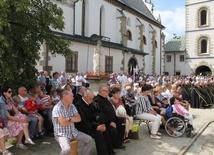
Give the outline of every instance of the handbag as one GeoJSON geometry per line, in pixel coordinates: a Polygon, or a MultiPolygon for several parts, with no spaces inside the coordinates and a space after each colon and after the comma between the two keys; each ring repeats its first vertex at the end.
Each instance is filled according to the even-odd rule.
{"type": "Polygon", "coordinates": [[[133,123],[132,128],[129,132],[128,138],[129,137],[131,139],[137,139],[135,140],[139,139],[139,132],[140,128],[139,124],[134,124],[133,123]]]}

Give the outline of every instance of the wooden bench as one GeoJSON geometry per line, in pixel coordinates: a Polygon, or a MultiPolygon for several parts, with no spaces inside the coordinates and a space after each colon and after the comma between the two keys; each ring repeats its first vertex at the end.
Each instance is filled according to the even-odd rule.
{"type": "Polygon", "coordinates": [[[78,155],[78,140],[71,140],[70,145],[70,155],[78,155]]]}

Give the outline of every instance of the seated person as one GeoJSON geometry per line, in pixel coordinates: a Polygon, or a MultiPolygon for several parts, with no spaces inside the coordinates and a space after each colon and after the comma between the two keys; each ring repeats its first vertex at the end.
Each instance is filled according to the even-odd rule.
{"type": "Polygon", "coordinates": [[[170,100],[170,104],[171,104],[173,109],[173,113],[176,113],[180,115],[189,120],[189,125],[187,125],[193,129],[193,117],[191,113],[184,108],[181,104],[179,100],[178,100],[174,97],[173,96],[170,100]]]}
{"type": "Polygon", "coordinates": [[[116,114],[117,117],[121,117],[125,119],[126,119],[126,126],[125,131],[124,138],[123,142],[126,143],[130,142],[129,137],[128,139],[129,132],[131,129],[133,122],[132,118],[127,115],[126,113],[126,109],[125,109],[123,104],[122,103],[122,99],[120,97],[121,90],[118,86],[114,85],[116,86],[111,86],[110,89],[112,96],[109,100],[113,107],[114,107],[116,114]]]}
{"type": "Polygon", "coordinates": [[[4,98],[0,97],[0,154],[7,155],[12,155],[12,153],[7,150],[5,146],[5,143],[7,139],[10,134],[9,130],[6,126],[6,106],[3,102],[2,104],[2,99],[4,98]]]}
{"type": "Polygon", "coordinates": [[[75,106],[72,104],[73,100],[73,95],[71,91],[66,90],[62,90],[60,97],[61,98],[60,102],[56,105],[55,106],[54,105],[52,118],[53,122],[55,139],[59,144],[61,148],[61,150],[60,155],[70,155],[70,141],[74,139],[78,140],[84,143],[82,148],[81,155],[90,155],[90,153],[91,147],[93,143],[93,139],[88,135],[82,132],[77,130],[74,124],[81,121],[81,118],[75,106]]]}
{"type": "Polygon", "coordinates": [[[94,98],[94,100],[97,110],[98,111],[102,112],[104,115],[105,121],[105,125],[110,135],[111,140],[113,147],[113,148],[118,149],[125,149],[125,146],[122,145],[124,136],[125,128],[126,127],[119,123],[117,123],[117,119],[115,111],[113,107],[109,101],[108,99],[109,91],[109,87],[106,85],[102,86],[99,89],[98,95],[94,98]]]}
{"type": "Polygon", "coordinates": [[[128,115],[130,116],[134,116],[135,114],[135,110],[136,104],[135,103],[136,101],[134,96],[133,91],[131,86],[126,86],[125,88],[127,92],[126,96],[125,97],[126,100],[125,105],[126,110],[128,115]]]}
{"type": "Polygon", "coordinates": [[[52,104],[53,106],[57,104],[60,100],[59,94],[58,96],[56,89],[53,93],[52,91],[52,94],[49,96],[51,96],[52,104]]]}
{"type": "Polygon", "coordinates": [[[41,107],[39,110],[40,115],[41,114],[44,119],[44,126],[46,135],[51,136],[52,138],[53,134],[53,130],[52,117],[52,109],[53,107],[51,97],[48,95],[47,95],[45,90],[42,90],[39,95],[39,96],[41,99],[39,105],[40,103],[41,107]]]}
{"type": "Polygon", "coordinates": [[[27,99],[25,103],[26,109],[28,112],[29,113],[28,116],[31,117],[38,119],[38,124],[39,136],[43,137],[42,136],[44,135],[43,128],[44,119],[43,118],[38,112],[39,109],[41,109],[41,105],[38,105],[36,101],[37,97],[38,99],[38,94],[36,93],[32,93],[30,98],[28,100],[27,99]]]}
{"type": "Polygon", "coordinates": [[[77,101],[76,106],[79,113],[81,117],[81,121],[77,123],[75,123],[75,125],[78,130],[83,132],[89,135],[93,138],[95,139],[96,146],[97,152],[98,155],[105,155],[114,154],[114,153],[111,141],[109,135],[109,134],[104,123],[105,122],[97,122],[94,117],[95,113],[95,108],[93,102],[94,95],[92,90],[88,89],[87,88],[83,94],[83,97],[77,101]]]}
{"type": "Polygon", "coordinates": [[[147,85],[143,85],[141,89],[142,91],[142,95],[139,96],[136,103],[136,116],[138,119],[142,119],[151,121],[152,123],[152,125],[150,137],[156,139],[160,139],[162,134],[158,132],[160,125],[160,124],[162,117],[161,115],[157,114],[155,110],[153,110],[153,109],[148,98],[150,87],[147,85]]]}
{"type": "Polygon", "coordinates": [[[155,87],[154,91],[157,91],[158,95],[155,97],[156,101],[161,103],[161,108],[167,108],[169,104],[168,99],[163,96],[162,94],[163,90],[161,86],[159,86],[159,85],[155,87]]]}

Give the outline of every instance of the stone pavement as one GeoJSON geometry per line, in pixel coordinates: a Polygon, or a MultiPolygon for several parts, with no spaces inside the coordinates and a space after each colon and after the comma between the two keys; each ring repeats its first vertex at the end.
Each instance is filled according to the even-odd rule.
{"type": "MultiPolygon", "coordinates": [[[[162,139],[158,140],[150,139],[148,131],[146,125],[142,122],[140,129],[140,140],[131,140],[131,143],[126,144],[126,150],[115,150],[117,155],[170,155],[174,155],[179,154],[180,151],[192,141],[193,137],[189,138],[186,137],[185,134],[181,137],[177,138],[169,137],[163,129],[160,129],[160,131],[163,135],[162,134],[162,139]]],[[[58,155],[60,150],[59,146],[56,142],[54,138],[49,137],[45,137],[44,139],[35,140],[36,144],[35,146],[30,145],[28,150],[24,150],[16,149],[12,144],[7,144],[7,146],[11,152],[15,155],[58,155]]],[[[193,144],[191,148],[187,151],[186,155],[191,155],[195,154],[204,155],[210,154],[211,151],[213,155],[214,141],[214,122],[207,127],[202,134],[193,144]]],[[[201,128],[208,122],[214,120],[214,106],[209,109],[190,109],[190,111],[194,117],[194,126],[197,134],[201,128]]],[[[93,147],[90,155],[96,155],[95,145],[93,147]]],[[[81,143],[80,145],[79,149],[81,149],[81,143]]]]}

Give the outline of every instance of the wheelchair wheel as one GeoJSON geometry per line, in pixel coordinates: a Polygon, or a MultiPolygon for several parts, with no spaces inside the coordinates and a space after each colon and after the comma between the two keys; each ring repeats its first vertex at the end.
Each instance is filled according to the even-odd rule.
{"type": "Polygon", "coordinates": [[[165,130],[169,136],[175,137],[179,137],[183,135],[185,133],[186,129],[186,122],[182,119],[178,117],[173,117],[169,118],[166,122],[165,126],[165,130]]]}

